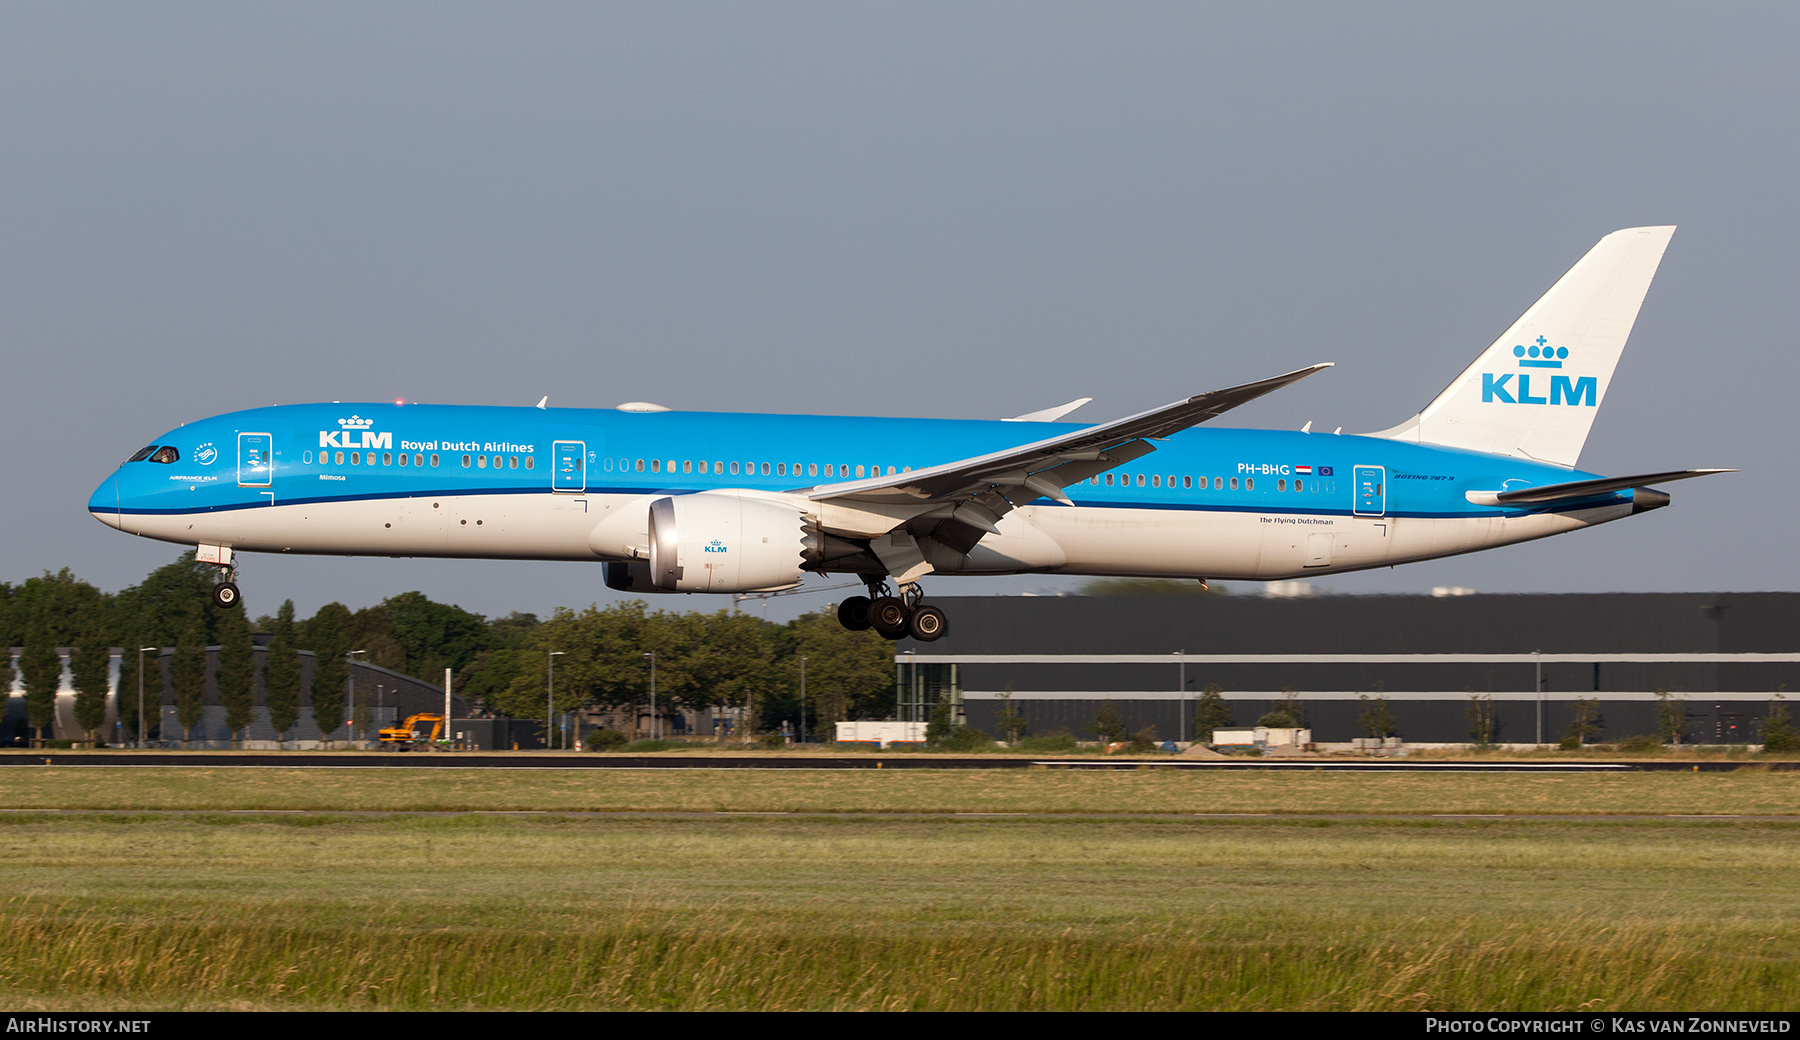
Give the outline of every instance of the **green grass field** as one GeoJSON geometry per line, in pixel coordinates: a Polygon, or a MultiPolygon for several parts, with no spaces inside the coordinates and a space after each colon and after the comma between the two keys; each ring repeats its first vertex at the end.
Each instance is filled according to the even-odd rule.
{"type": "Polygon", "coordinates": [[[1800,814],[1800,771],[1772,771],[1752,766],[1728,772],[1612,774],[1470,774],[1222,771],[930,770],[654,770],[370,769],[11,767],[0,770],[0,808],[183,809],[914,812],[1324,813],[1683,814],[1800,814]]]}
{"type": "Polygon", "coordinates": [[[1680,820],[1327,822],[1307,812],[1797,812],[1794,781],[1770,772],[1539,777],[1288,774],[780,772],[579,772],[8,769],[0,772],[0,806],[119,810],[98,815],[1,813],[0,993],[14,1009],[294,1008],[1047,1009],[1790,1009],[1800,1002],[1800,882],[1794,878],[1800,822],[1680,820]],[[341,811],[373,808],[875,810],[838,817],[354,816],[341,811]],[[1059,817],[910,819],[894,811],[1015,811],[1022,806],[1068,812],[1268,812],[1288,814],[1250,820],[1059,817]],[[327,809],[310,815],[247,815],[229,809],[327,809]],[[202,809],[179,817],[131,809],[202,809]]]}

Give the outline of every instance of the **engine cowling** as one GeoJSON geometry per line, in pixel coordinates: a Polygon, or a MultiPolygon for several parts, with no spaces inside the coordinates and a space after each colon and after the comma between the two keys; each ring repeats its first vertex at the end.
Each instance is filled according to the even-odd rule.
{"type": "Polygon", "coordinates": [[[655,499],[650,505],[648,578],[657,589],[679,592],[738,592],[784,587],[800,581],[807,542],[806,520],[799,508],[726,490],[655,499]]]}

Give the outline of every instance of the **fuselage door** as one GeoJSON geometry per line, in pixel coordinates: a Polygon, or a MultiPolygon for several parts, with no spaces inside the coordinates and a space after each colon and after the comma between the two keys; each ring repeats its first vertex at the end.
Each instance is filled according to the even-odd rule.
{"type": "Polygon", "coordinates": [[[553,441],[552,472],[552,491],[559,493],[583,493],[585,489],[586,446],[584,441],[560,441],[553,441]]]}
{"type": "Polygon", "coordinates": [[[255,487],[267,487],[272,485],[272,436],[267,433],[239,433],[237,441],[238,461],[238,482],[240,486],[255,487]]]}
{"type": "Polygon", "coordinates": [[[1357,516],[1382,516],[1385,512],[1385,467],[1359,465],[1354,467],[1355,502],[1353,512],[1357,516]]]}

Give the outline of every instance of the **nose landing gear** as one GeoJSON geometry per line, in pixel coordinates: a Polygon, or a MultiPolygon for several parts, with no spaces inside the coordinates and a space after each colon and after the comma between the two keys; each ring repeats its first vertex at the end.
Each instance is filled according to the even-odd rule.
{"type": "Polygon", "coordinates": [[[872,628],[886,639],[895,640],[910,636],[921,642],[933,642],[947,633],[947,615],[938,607],[922,604],[922,588],[915,582],[902,586],[897,596],[890,592],[885,581],[870,581],[869,586],[870,597],[849,597],[840,604],[838,614],[840,622],[848,631],[862,631],[872,628]]]}
{"type": "Polygon", "coordinates": [[[211,564],[217,567],[220,580],[213,588],[212,597],[214,604],[223,610],[241,606],[241,593],[235,582],[235,569],[231,547],[203,544],[197,547],[195,557],[198,562],[211,564]]]}
{"type": "MultiPolygon", "coordinates": [[[[227,609],[239,606],[241,602],[241,595],[238,586],[229,580],[215,584],[212,591],[212,599],[216,606],[227,609]]],[[[227,578],[231,576],[231,571],[227,569],[226,574],[227,578]]]]}

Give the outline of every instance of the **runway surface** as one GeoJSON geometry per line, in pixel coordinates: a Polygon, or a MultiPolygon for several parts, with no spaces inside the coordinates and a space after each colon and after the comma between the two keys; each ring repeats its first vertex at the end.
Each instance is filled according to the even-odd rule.
{"type": "Polygon", "coordinates": [[[1727,772],[1750,766],[1778,771],[1800,770],[1800,762],[1755,762],[1743,759],[1600,761],[1338,759],[1326,758],[1242,758],[1195,760],[1176,758],[1129,758],[1035,759],[1005,756],[947,756],[917,753],[850,755],[628,755],[539,752],[488,753],[296,752],[193,752],[148,750],[140,751],[0,751],[0,766],[65,766],[231,768],[449,768],[564,770],[579,769],[790,769],[813,770],[870,769],[945,769],[1202,770],[1401,772],[1515,772],[1524,773],[1617,772],[1727,772]]]}

